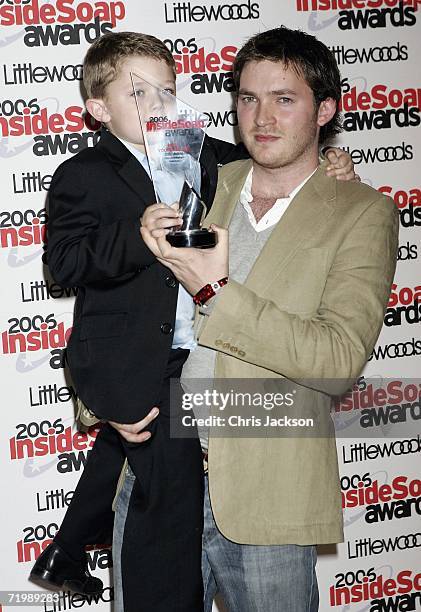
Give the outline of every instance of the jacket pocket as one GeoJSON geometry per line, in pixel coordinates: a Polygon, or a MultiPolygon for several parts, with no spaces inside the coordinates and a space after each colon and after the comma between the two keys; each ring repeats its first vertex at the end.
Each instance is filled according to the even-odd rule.
{"type": "Polygon", "coordinates": [[[128,312],[109,312],[107,313],[100,313],[90,314],[82,316],[80,326],[80,340],[99,338],[104,338],[117,337],[123,335],[127,329],[127,324],[128,312]]]}

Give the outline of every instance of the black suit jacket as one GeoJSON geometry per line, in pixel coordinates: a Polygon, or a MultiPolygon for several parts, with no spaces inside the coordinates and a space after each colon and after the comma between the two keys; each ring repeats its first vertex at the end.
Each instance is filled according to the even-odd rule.
{"type": "MultiPolygon", "coordinates": [[[[67,351],[68,362],[78,394],[87,407],[100,418],[126,423],[139,421],[157,403],[172,343],[178,290],[178,283],[170,271],[159,263],[144,243],[139,232],[139,220],[145,208],[156,200],[150,178],[136,159],[122,143],[105,129],[96,147],[87,149],[61,164],[54,175],[49,192],[49,229],[47,251],[48,264],[53,277],[61,286],[78,286],[73,329],[67,351]]],[[[202,198],[209,207],[215,194],[217,179],[217,164],[247,156],[245,149],[207,137],[202,150],[202,198]]]]}

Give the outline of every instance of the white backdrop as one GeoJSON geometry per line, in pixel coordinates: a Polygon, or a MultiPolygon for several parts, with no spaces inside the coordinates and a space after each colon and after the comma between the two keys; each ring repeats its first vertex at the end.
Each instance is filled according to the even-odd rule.
{"type": "MultiPolygon", "coordinates": [[[[419,260],[421,253],[420,131],[421,87],[419,66],[421,17],[416,0],[303,0],[276,2],[265,0],[220,4],[213,0],[167,2],[138,0],[91,2],[72,0],[0,0],[0,173],[2,189],[0,227],[2,293],[0,359],[3,395],[0,447],[2,466],[2,560],[0,590],[34,590],[26,578],[35,558],[53,535],[69,502],[95,434],[77,434],[73,424],[75,389],[63,378],[62,355],[72,322],[73,290],[64,290],[50,280],[42,262],[46,217],[44,206],[51,175],[61,161],[95,141],[98,126],[84,121],[80,87],[82,59],[91,41],[108,30],[137,30],[161,36],[173,52],[178,66],[178,94],[193,106],[209,112],[209,134],[233,141],[237,116],[232,109],[230,68],[238,47],[250,34],[282,24],[315,34],[332,48],[342,72],[346,131],[336,141],[351,152],[357,171],[364,181],[392,196],[400,210],[401,222],[399,261],[385,324],[373,355],[354,395],[337,406],[337,413],[352,421],[384,404],[379,425],[368,427],[368,437],[357,441],[346,436],[346,421],[339,419],[338,451],[343,479],[346,543],[321,550],[318,567],[322,611],[421,610],[420,525],[421,505],[419,380],[420,360],[421,283],[419,260]],[[409,423],[412,439],[397,437],[391,425],[399,413],[409,423]],[[372,398],[369,376],[387,391],[372,398]]],[[[62,593],[60,603],[32,606],[47,611],[93,606],[107,611],[113,593],[108,587],[98,602],[62,593]]],[[[110,551],[98,549],[90,553],[93,571],[109,585],[110,551]]]]}

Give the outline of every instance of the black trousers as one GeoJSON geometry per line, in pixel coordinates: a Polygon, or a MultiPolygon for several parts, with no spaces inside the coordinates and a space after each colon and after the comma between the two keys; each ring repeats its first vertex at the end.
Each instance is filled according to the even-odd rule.
{"type": "Polygon", "coordinates": [[[170,438],[171,420],[180,418],[181,404],[175,395],[173,386],[170,403],[170,378],[178,378],[189,351],[178,349],[171,352],[159,402],[160,414],[148,428],[153,434],[149,442],[138,444],[127,443],[109,424],[103,426],[98,436],[56,539],[67,550],[66,542],[74,547],[77,540],[81,546],[110,540],[114,516],[111,507],[119,475],[126,456],[136,477],[127,513],[121,558],[125,612],[200,612],[203,608],[203,588],[201,572],[201,542],[203,526],[203,468],[199,439],[170,438]]]}
{"type": "Polygon", "coordinates": [[[73,558],[83,558],[85,546],[91,544],[111,544],[114,516],[112,505],[119,476],[125,460],[125,452],[119,435],[115,429],[108,424],[104,424],[99,432],[71,501],[55,539],[64,550],[73,558]]]}

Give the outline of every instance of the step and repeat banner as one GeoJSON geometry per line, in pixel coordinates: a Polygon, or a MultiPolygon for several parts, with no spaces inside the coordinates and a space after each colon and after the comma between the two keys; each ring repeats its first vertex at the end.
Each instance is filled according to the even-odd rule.
{"type": "MultiPolygon", "coordinates": [[[[421,406],[420,401],[421,325],[421,217],[420,164],[421,80],[420,67],[421,13],[419,0],[243,0],[154,1],[138,0],[0,0],[0,172],[2,192],[0,211],[1,281],[0,363],[3,394],[0,445],[2,485],[1,509],[2,541],[0,592],[38,590],[26,580],[33,562],[55,534],[95,440],[96,431],[78,432],[73,419],[77,392],[64,370],[64,351],[71,331],[73,303],[78,288],[62,288],[50,277],[43,261],[48,220],[46,198],[53,171],[63,160],[97,141],[99,125],[85,116],[81,91],[82,61],[88,46],[98,37],[109,31],[135,30],[158,35],[172,51],[177,65],[178,96],[208,114],[210,135],[235,141],[237,118],[233,103],[232,63],[238,48],[253,33],[283,24],[315,34],[332,49],[342,74],[344,130],[336,142],[350,153],[362,180],[392,197],[399,211],[401,228],[397,270],[381,335],[365,370],[352,391],[334,406],[346,532],[346,543],[320,549],[318,571],[322,611],[355,612],[397,610],[421,610],[421,406]],[[358,421],[364,432],[359,438],[347,434],[348,426],[358,421]]],[[[107,585],[101,597],[85,598],[65,592],[42,602],[31,593],[11,596],[13,603],[49,612],[79,608],[109,611],[113,599],[110,550],[101,546],[89,551],[89,567],[107,585]]]]}

